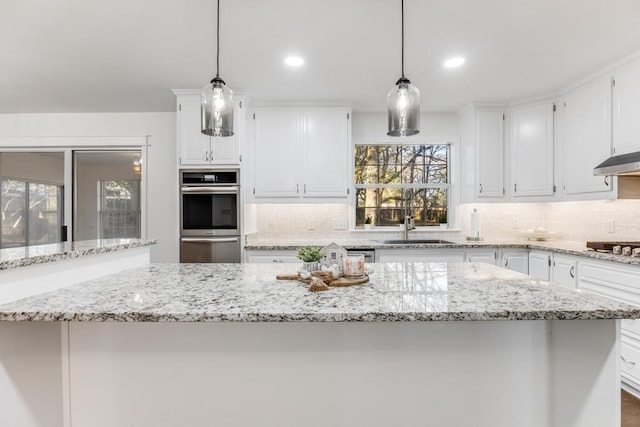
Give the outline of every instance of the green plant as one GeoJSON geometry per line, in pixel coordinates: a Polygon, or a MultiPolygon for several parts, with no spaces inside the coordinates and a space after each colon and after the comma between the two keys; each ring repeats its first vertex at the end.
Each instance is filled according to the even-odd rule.
{"type": "Polygon", "coordinates": [[[369,215],[367,215],[364,222],[366,224],[371,224],[372,222],[372,217],[369,215]]]}
{"type": "Polygon", "coordinates": [[[297,258],[305,262],[316,262],[320,260],[324,257],[324,253],[322,251],[320,247],[312,246],[308,246],[304,247],[298,248],[297,253],[297,258]]]}

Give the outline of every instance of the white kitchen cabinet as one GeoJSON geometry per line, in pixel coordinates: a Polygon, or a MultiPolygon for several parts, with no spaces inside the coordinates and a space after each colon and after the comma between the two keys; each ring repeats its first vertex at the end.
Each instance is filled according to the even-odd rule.
{"type": "Polygon", "coordinates": [[[252,153],[254,168],[254,192],[255,197],[271,198],[276,197],[300,197],[299,174],[299,138],[300,134],[299,111],[292,109],[264,109],[253,114],[254,128],[254,148],[252,153]]]}
{"type": "Polygon", "coordinates": [[[293,250],[246,250],[245,255],[246,263],[302,263],[297,257],[297,251],[293,250]]]}
{"type": "Polygon", "coordinates": [[[302,112],[302,133],[303,137],[302,152],[302,166],[301,175],[304,197],[346,197],[350,188],[349,171],[349,111],[345,109],[308,109],[302,112]]]}
{"type": "Polygon", "coordinates": [[[529,275],[536,277],[543,280],[549,281],[551,276],[551,262],[552,254],[548,252],[532,251],[529,254],[528,264],[529,262],[529,275]]]}
{"type": "Polygon", "coordinates": [[[565,94],[561,102],[562,123],[561,130],[562,157],[561,168],[563,176],[563,194],[568,195],[591,193],[600,193],[606,197],[606,193],[612,194],[612,177],[593,176],[593,168],[609,157],[612,151],[611,132],[611,79],[608,75],[596,79],[565,94]]]}
{"type": "Polygon", "coordinates": [[[554,192],[554,105],[551,101],[524,105],[513,108],[511,115],[512,136],[511,141],[511,161],[512,197],[517,198],[535,196],[553,196],[554,192]]]}
{"type": "Polygon", "coordinates": [[[466,107],[460,114],[461,140],[461,162],[462,198],[464,202],[485,201],[503,201],[505,193],[504,170],[504,133],[505,109],[497,107],[482,107],[473,105],[466,107]]]}
{"type": "Polygon", "coordinates": [[[254,192],[255,198],[347,198],[350,186],[349,172],[350,158],[350,111],[346,108],[274,108],[257,110],[254,115],[254,192]]]}
{"type": "Polygon", "coordinates": [[[234,136],[228,137],[211,137],[201,133],[200,106],[200,93],[192,91],[176,91],[178,107],[178,140],[180,165],[198,166],[240,164],[239,150],[240,133],[244,122],[242,96],[234,96],[234,136]]]}
{"type": "Polygon", "coordinates": [[[561,286],[573,289],[577,288],[577,278],[578,260],[574,257],[563,255],[553,254],[553,256],[550,280],[555,283],[560,284],[561,286]]]}
{"type": "Polygon", "coordinates": [[[404,262],[462,262],[464,259],[464,251],[456,249],[452,250],[442,249],[376,249],[376,258],[377,262],[385,263],[404,262]]]}
{"type": "Polygon", "coordinates": [[[470,262],[482,262],[495,265],[497,260],[497,248],[487,249],[479,249],[471,248],[466,250],[465,257],[465,261],[470,262]]]}
{"type": "MultiPolygon", "coordinates": [[[[640,267],[620,265],[612,262],[600,261],[580,261],[578,267],[578,289],[598,294],[630,304],[640,306],[640,267]]],[[[640,320],[622,320],[621,325],[621,342],[620,359],[621,375],[624,388],[633,393],[636,397],[640,396],[640,320]]]]}
{"type": "Polygon", "coordinates": [[[528,262],[528,250],[524,249],[500,249],[498,259],[499,257],[499,265],[510,270],[519,272],[524,274],[528,274],[529,269],[528,262]]]}
{"type": "Polygon", "coordinates": [[[637,117],[640,117],[640,60],[637,60],[623,66],[614,72],[613,101],[613,146],[615,155],[620,155],[636,151],[640,151],[640,122],[637,117]]]}

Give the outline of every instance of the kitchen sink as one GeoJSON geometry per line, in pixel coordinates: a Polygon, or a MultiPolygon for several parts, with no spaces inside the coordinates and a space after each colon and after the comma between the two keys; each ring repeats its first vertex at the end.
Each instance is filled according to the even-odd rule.
{"type": "Polygon", "coordinates": [[[406,239],[408,240],[400,239],[394,240],[377,240],[378,243],[387,244],[453,244],[453,242],[437,239],[406,239]]]}

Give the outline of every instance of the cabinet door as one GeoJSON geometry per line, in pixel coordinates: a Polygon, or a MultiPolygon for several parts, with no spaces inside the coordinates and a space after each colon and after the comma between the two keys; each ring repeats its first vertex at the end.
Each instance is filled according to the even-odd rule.
{"type": "Polygon", "coordinates": [[[549,253],[539,252],[529,252],[529,275],[536,277],[543,280],[550,281],[550,269],[551,261],[550,263],[551,256],[549,253]]]}
{"type": "Polygon", "coordinates": [[[257,111],[254,116],[254,191],[255,197],[299,197],[298,173],[299,165],[299,111],[279,109],[257,111]]]}
{"type": "Polygon", "coordinates": [[[229,137],[211,137],[211,164],[235,164],[239,163],[238,152],[237,136],[236,135],[229,137]]]}
{"type": "Polygon", "coordinates": [[[302,112],[302,150],[303,154],[302,167],[302,189],[304,197],[347,197],[349,185],[349,117],[348,109],[313,109],[302,112]]]}
{"type": "Polygon", "coordinates": [[[528,251],[506,250],[500,250],[500,263],[499,265],[510,270],[518,272],[525,274],[528,274],[529,269],[528,262],[528,251]]]}
{"type": "Polygon", "coordinates": [[[497,258],[497,254],[496,250],[472,249],[474,250],[467,250],[466,254],[465,261],[470,262],[483,262],[495,265],[497,258]]]}
{"type": "Polygon", "coordinates": [[[573,289],[577,288],[577,261],[571,258],[554,255],[552,274],[551,281],[559,284],[565,287],[573,289]]]}
{"type": "Polygon", "coordinates": [[[179,110],[178,112],[180,156],[180,163],[184,165],[208,165],[210,157],[210,137],[201,133],[200,112],[200,96],[186,96],[179,99],[179,110]]]}
{"type": "Polygon", "coordinates": [[[504,197],[504,181],[503,164],[504,142],[504,113],[501,111],[481,111],[477,112],[476,121],[476,125],[477,179],[478,186],[476,195],[480,198],[500,198],[504,197]]]}
{"type": "Polygon", "coordinates": [[[613,115],[613,145],[616,155],[624,154],[636,151],[640,151],[640,122],[637,117],[640,117],[640,61],[636,61],[622,67],[614,73],[613,102],[614,106],[613,115]]]}
{"type": "Polygon", "coordinates": [[[515,108],[512,113],[513,122],[512,143],[512,163],[513,197],[534,196],[553,196],[553,190],[553,103],[544,103],[515,108]]]}
{"type": "Polygon", "coordinates": [[[611,82],[610,77],[606,76],[597,79],[566,94],[562,104],[562,167],[564,178],[564,194],[575,194],[601,192],[611,192],[610,181],[601,176],[593,176],[593,168],[611,155],[611,82]]]}
{"type": "Polygon", "coordinates": [[[297,257],[297,252],[287,250],[263,251],[247,250],[245,255],[248,263],[302,263],[297,257]]]}
{"type": "Polygon", "coordinates": [[[387,250],[376,250],[376,257],[377,261],[382,263],[389,262],[462,262],[464,258],[462,251],[447,251],[423,249],[389,249],[387,250]]]}
{"type": "Polygon", "coordinates": [[[243,116],[244,112],[242,108],[242,98],[238,99],[234,97],[234,136],[228,137],[212,137],[211,140],[211,157],[210,155],[211,164],[239,164],[240,140],[240,132],[241,134],[245,122],[243,116]]]}

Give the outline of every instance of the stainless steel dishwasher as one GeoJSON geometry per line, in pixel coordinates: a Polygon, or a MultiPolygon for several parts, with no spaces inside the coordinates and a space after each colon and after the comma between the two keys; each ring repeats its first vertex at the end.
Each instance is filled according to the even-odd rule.
{"type": "Polygon", "coordinates": [[[364,257],[365,263],[374,263],[375,261],[375,250],[371,249],[347,249],[347,254],[350,255],[363,255],[364,257]]]}

